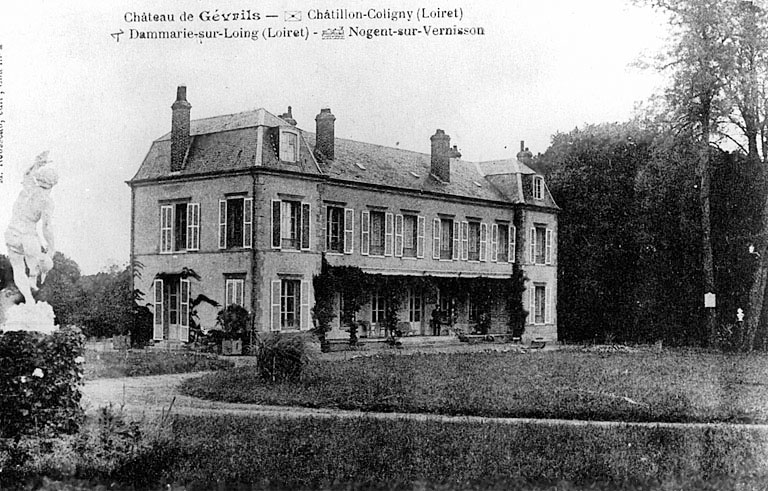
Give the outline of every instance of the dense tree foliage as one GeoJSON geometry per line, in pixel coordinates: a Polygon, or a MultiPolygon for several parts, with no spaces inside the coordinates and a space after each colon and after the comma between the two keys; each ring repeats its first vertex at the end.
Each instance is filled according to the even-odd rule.
{"type": "MultiPolygon", "coordinates": [[[[697,145],[682,137],[668,125],[636,121],[622,124],[593,125],[554,136],[552,145],[537,161],[547,170],[549,187],[562,212],[559,218],[559,292],[558,309],[560,336],[567,340],[608,338],[645,342],[659,340],[674,344],[707,344],[711,335],[706,327],[702,295],[704,279],[699,181],[696,171],[699,160],[697,145]]],[[[750,281],[751,261],[744,243],[759,226],[759,169],[743,155],[711,149],[708,158],[713,168],[711,221],[714,250],[714,267],[720,324],[735,323],[736,308],[745,308],[750,281]]]]}

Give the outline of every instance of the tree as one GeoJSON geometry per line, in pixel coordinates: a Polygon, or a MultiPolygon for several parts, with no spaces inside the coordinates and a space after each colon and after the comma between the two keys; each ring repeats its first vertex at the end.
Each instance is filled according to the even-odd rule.
{"type": "MultiPolygon", "coordinates": [[[[735,27],[729,15],[737,9],[739,0],[650,0],[649,3],[667,13],[672,30],[672,39],[670,48],[662,57],[660,66],[671,72],[671,84],[667,91],[667,99],[674,112],[676,125],[680,135],[684,135],[692,141],[696,149],[698,164],[696,170],[699,192],[699,203],[701,210],[701,245],[703,276],[703,293],[715,292],[714,258],[712,250],[711,227],[711,174],[710,143],[714,134],[718,132],[724,116],[729,113],[726,90],[734,70],[734,41],[735,27]]],[[[706,324],[710,343],[714,343],[717,333],[716,309],[710,307],[707,311],[706,324]]]]}
{"type": "Polygon", "coordinates": [[[56,323],[62,327],[78,324],[80,319],[79,314],[80,309],[86,298],[80,282],[81,276],[80,268],[76,262],[60,252],[56,252],[53,259],[54,267],[49,273],[37,296],[37,300],[47,302],[52,306],[56,319],[56,323]]]}

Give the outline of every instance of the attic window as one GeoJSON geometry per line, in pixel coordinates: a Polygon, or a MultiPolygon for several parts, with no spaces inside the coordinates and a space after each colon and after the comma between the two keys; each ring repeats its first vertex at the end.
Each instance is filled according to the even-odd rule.
{"type": "Polygon", "coordinates": [[[298,150],[298,135],[293,132],[281,129],[280,134],[279,148],[280,158],[281,161],[290,162],[295,162],[299,159],[297,158],[298,150]]]}
{"type": "Polygon", "coordinates": [[[482,187],[482,186],[479,182],[475,181],[472,182],[478,187],[482,187]]]}
{"type": "Polygon", "coordinates": [[[359,163],[354,164],[360,169],[362,170],[366,170],[366,168],[363,164],[359,163]]]}
{"type": "Polygon", "coordinates": [[[420,175],[413,171],[409,171],[410,174],[414,177],[419,178],[420,176],[420,175]]]}
{"type": "Polygon", "coordinates": [[[543,200],[543,188],[544,182],[542,176],[533,176],[533,198],[537,200],[543,200]]]}

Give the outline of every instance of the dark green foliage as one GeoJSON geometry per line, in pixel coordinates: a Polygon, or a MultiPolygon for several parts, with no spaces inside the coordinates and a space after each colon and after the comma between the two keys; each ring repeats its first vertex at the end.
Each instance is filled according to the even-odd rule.
{"type": "MultiPolygon", "coordinates": [[[[38,300],[48,302],[52,307],[56,317],[56,323],[61,326],[70,326],[79,323],[83,318],[81,312],[87,301],[81,280],[81,273],[77,263],[60,252],[56,252],[53,257],[54,267],[47,276],[45,282],[35,296],[38,300]]],[[[88,332],[83,332],[88,336],[88,332]]]]}
{"type": "MultiPolygon", "coordinates": [[[[667,127],[653,123],[630,123],[590,126],[554,136],[552,145],[540,159],[549,169],[548,185],[561,210],[558,223],[558,322],[560,340],[603,340],[607,337],[620,341],[651,342],[660,340],[673,345],[699,345],[708,343],[709,334],[704,327],[701,223],[697,171],[697,147],[684,138],[673,135],[667,127]]],[[[733,323],[737,307],[745,308],[753,265],[747,252],[749,242],[759,228],[759,201],[762,194],[758,168],[742,157],[712,149],[710,157],[713,172],[711,200],[711,219],[718,311],[721,323],[733,323]]]]}
{"type": "Polygon", "coordinates": [[[257,372],[261,381],[271,383],[280,383],[290,381],[297,381],[301,377],[302,371],[308,360],[308,351],[306,341],[301,335],[287,335],[280,333],[259,334],[256,341],[257,372]]]}
{"type": "Polygon", "coordinates": [[[80,384],[82,376],[82,360],[77,359],[83,355],[83,336],[77,330],[59,330],[48,336],[38,333],[13,331],[0,334],[0,438],[15,438],[27,434],[49,434],[70,433],[77,430],[84,416],[80,403],[80,384]]]}
{"type": "Polygon", "coordinates": [[[249,333],[250,315],[244,307],[236,304],[232,304],[221,310],[217,316],[217,325],[221,326],[225,336],[231,339],[243,339],[249,333]]]}
{"type": "Polygon", "coordinates": [[[525,323],[528,313],[524,308],[522,300],[526,290],[525,283],[527,280],[519,264],[515,262],[511,281],[505,282],[506,288],[504,292],[504,297],[506,300],[506,307],[508,315],[508,331],[517,337],[521,337],[525,331],[525,323]]]}
{"type": "Polygon", "coordinates": [[[263,404],[338,408],[368,411],[416,412],[461,415],[633,421],[708,422],[768,422],[768,408],[761,402],[768,399],[768,388],[760,382],[761,374],[768,369],[768,361],[756,356],[695,352],[649,352],[614,354],[572,352],[440,354],[399,356],[394,354],[357,358],[353,360],[309,364],[298,382],[280,385],[264,384],[257,369],[245,368],[186,381],[181,386],[185,394],[207,399],[263,404]]]}
{"type": "Polygon", "coordinates": [[[162,351],[134,350],[123,352],[98,352],[87,350],[85,356],[85,367],[84,376],[86,380],[102,378],[110,378],[154,375],[228,369],[235,365],[231,360],[223,360],[214,355],[181,351],[162,351]]]}
{"type": "Polygon", "coordinates": [[[327,349],[325,335],[331,328],[331,323],[336,316],[336,299],[338,295],[341,300],[341,315],[340,322],[350,330],[350,344],[356,344],[356,314],[364,304],[368,302],[370,293],[370,276],[365,274],[359,267],[349,266],[330,266],[323,257],[320,275],[316,275],[313,279],[313,284],[315,295],[315,305],[312,312],[315,323],[314,331],[320,339],[322,349],[327,349]]]}

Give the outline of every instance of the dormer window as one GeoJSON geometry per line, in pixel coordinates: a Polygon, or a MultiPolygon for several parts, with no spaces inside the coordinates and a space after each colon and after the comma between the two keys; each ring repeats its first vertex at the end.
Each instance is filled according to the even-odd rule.
{"type": "Polygon", "coordinates": [[[280,160],[287,162],[296,162],[298,159],[298,135],[291,131],[281,129],[279,142],[280,148],[279,150],[280,154],[280,160]]]}
{"type": "Polygon", "coordinates": [[[543,200],[543,195],[544,181],[541,176],[533,176],[533,198],[537,200],[543,200]]]}

